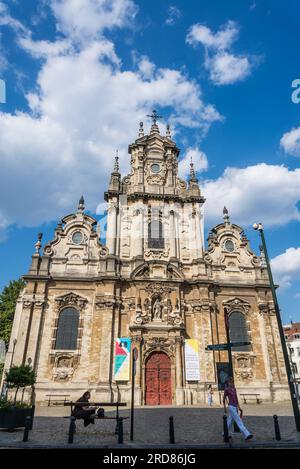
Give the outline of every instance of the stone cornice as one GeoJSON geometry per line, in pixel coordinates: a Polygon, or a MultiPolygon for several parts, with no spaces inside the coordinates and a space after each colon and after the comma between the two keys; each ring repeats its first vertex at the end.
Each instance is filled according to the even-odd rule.
{"type": "MultiPolygon", "coordinates": [[[[152,199],[182,203],[193,202],[203,203],[207,200],[202,196],[197,196],[187,195],[186,197],[182,197],[178,195],[174,194],[160,194],[140,192],[133,192],[135,193],[123,194],[127,196],[127,200],[132,201],[141,199],[145,200],[152,199]]],[[[122,191],[115,191],[109,190],[104,193],[104,197],[105,201],[109,201],[109,197],[118,197],[119,195],[123,195],[122,191]]]]}

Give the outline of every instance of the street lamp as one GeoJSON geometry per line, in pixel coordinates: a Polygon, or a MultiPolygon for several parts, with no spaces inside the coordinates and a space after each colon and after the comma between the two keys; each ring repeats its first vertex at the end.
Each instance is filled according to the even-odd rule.
{"type": "Polygon", "coordinates": [[[261,237],[263,250],[265,258],[273,300],[280,338],[288,380],[289,387],[291,399],[295,421],[297,431],[300,432],[300,414],[296,395],[293,381],[293,377],[286,345],[284,333],[281,319],[279,307],[277,299],[276,292],[269,260],[263,228],[263,225],[260,223],[255,223],[253,226],[254,230],[259,231],[261,237]]]}
{"type": "Polygon", "coordinates": [[[13,342],[13,347],[12,356],[11,360],[10,367],[11,368],[13,364],[13,360],[15,351],[15,348],[17,343],[17,339],[14,339],[13,342]]]}

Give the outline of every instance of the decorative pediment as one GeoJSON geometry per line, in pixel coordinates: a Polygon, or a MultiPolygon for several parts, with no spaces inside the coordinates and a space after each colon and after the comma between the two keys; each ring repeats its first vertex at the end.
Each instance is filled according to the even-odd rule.
{"type": "Polygon", "coordinates": [[[225,307],[228,313],[230,313],[234,311],[240,311],[246,314],[248,313],[251,307],[251,305],[246,301],[236,297],[229,300],[223,302],[224,309],[225,307]]]}
{"type": "Polygon", "coordinates": [[[83,309],[86,305],[88,301],[87,299],[73,292],[70,292],[55,299],[56,305],[58,309],[62,309],[64,307],[68,306],[72,306],[81,309],[83,309]]]}

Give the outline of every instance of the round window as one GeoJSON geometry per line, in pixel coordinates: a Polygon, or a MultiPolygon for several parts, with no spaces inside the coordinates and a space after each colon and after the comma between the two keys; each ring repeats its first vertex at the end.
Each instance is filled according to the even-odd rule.
{"type": "Polygon", "coordinates": [[[232,240],[229,239],[225,241],[224,246],[225,250],[229,252],[234,252],[235,248],[235,246],[232,240]]]}
{"type": "Polygon", "coordinates": [[[83,239],[83,234],[79,231],[77,231],[73,234],[72,239],[73,243],[78,245],[82,243],[83,239]]]}
{"type": "Polygon", "coordinates": [[[155,163],[151,165],[151,171],[154,173],[158,173],[160,170],[160,165],[156,163],[155,163]]]}

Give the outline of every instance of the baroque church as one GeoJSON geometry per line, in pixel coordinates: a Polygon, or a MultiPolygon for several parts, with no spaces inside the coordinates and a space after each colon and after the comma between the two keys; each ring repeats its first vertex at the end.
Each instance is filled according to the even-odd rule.
{"type": "Polygon", "coordinates": [[[116,399],[130,403],[132,373],[131,364],[134,348],[136,360],[135,389],[136,403],[140,405],[197,405],[206,401],[208,384],[216,390],[222,388],[222,373],[226,375],[228,351],[207,349],[208,345],[223,344],[227,342],[225,323],[226,319],[231,342],[241,344],[232,348],[232,364],[238,393],[257,393],[263,401],[276,401],[288,397],[288,387],[274,308],[263,255],[257,256],[252,252],[243,229],[231,221],[226,207],[218,225],[211,229],[205,247],[203,209],[205,202],[191,161],[190,176],[188,182],[178,177],[179,150],[172,138],[168,125],[165,136],[161,135],[155,111],[150,132],[146,135],[141,122],[137,139],[129,147],[131,170],[129,175],[121,178],[117,156],[105,196],[107,203],[106,244],[101,243],[98,220],[85,213],[84,198],[80,199],[76,213],[65,216],[58,224],[53,239],[42,247],[40,234],[29,270],[24,277],[27,284],[17,303],[6,366],[31,363],[36,373],[35,398],[37,403],[46,404],[49,395],[66,395],[73,401],[88,389],[92,394],[92,400],[109,402],[116,399]],[[125,351],[128,366],[117,379],[116,364],[118,350],[125,351]]]}

